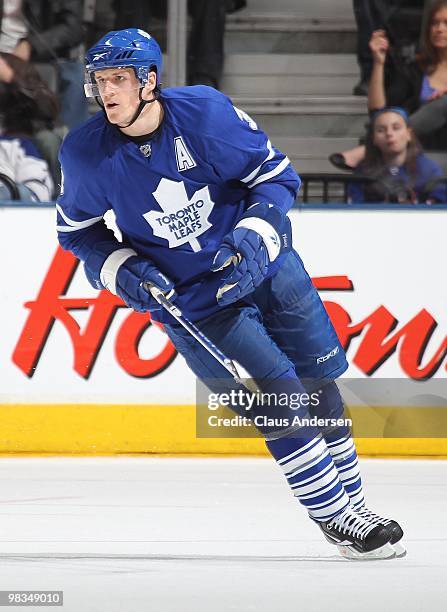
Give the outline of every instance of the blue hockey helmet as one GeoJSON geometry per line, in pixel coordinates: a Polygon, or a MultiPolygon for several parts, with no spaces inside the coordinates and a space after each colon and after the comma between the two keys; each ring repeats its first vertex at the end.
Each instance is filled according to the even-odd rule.
{"type": "Polygon", "coordinates": [[[133,68],[141,87],[144,87],[148,80],[149,72],[155,68],[157,75],[157,84],[159,84],[162,66],[162,55],[159,45],[153,37],[141,29],[131,28],[122,30],[109,32],[87,51],[85,62],[85,82],[84,89],[87,97],[95,97],[99,95],[94,75],[95,71],[113,68],[133,68]]]}

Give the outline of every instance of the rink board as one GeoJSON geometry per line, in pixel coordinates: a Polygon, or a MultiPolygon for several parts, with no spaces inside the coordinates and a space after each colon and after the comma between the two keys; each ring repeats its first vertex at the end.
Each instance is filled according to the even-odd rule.
{"type": "MultiPolygon", "coordinates": [[[[96,294],[85,281],[82,270],[71,255],[58,249],[54,228],[55,212],[50,208],[5,208],[0,208],[1,255],[4,266],[0,294],[2,309],[2,342],[0,348],[0,452],[133,453],[201,453],[262,454],[265,448],[261,439],[197,438],[195,430],[195,380],[180,357],[176,356],[165,334],[146,314],[132,313],[116,298],[104,292],[96,294]]],[[[394,428],[358,437],[359,451],[366,454],[419,455],[447,455],[447,437],[441,437],[446,394],[447,309],[443,267],[446,211],[442,210],[304,210],[292,212],[295,245],[302,256],[345,346],[351,366],[343,379],[375,382],[367,402],[358,402],[356,397],[344,397],[356,423],[371,411],[382,421],[391,409],[400,411],[391,419],[394,428]],[[415,422],[422,426],[406,428],[405,409],[417,410],[415,422]],[[412,381],[418,389],[409,395],[400,391],[399,381],[412,381]]]]}
{"type": "MultiPolygon", "coordinates": [[[[196,413],[195,406],[80,405],[2,405],[1,412],[0,453],[71,454],[122,454],[143,453],[166,454],[267,455],[264,442],[261,438],[197,438],[195,425],[196,413]]],[[[401,437],[396,438],[386,437],[355,437],[358,454],[372,456],[447,456],[447,439],[438,437],[426,438],[401,437]]],[[[351,407],[350,412],[354,422],[365,418],[365,407],[351,407]]],[[[425,412],[433,409],[421,409],[420,416],[425,419],[425,412]]],[[[377,416],[370,414],[368,420],[374,421],[377,416]]],[[[405,412],[405,408],[398,408],[399,412],[405,412]]]]}

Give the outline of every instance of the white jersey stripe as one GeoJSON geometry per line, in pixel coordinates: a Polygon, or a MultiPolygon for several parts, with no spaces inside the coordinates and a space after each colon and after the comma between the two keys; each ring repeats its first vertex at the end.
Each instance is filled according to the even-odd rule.
{"type": "Polygon", "coordinates": [[[56,208],[59,213],[65,222],[70,226],[77,229],[82,229],[88,227],[104,218],[101,214],[101,216],[91,218],[84,221],[76,221],[68,217],[64,212],[59,204],[56,204],[56,208]]]}
{"type": "Polygon", "coordinates": [[[265,163],[274,157],[275,154],[272,147],[270,140],[268,140],[266,144],[269,151],[268,155],[261,164],[250,173],[247,177],[241,179],[240,178],[241,182],[248,183],[254,179],[258,174],[265,163]]]}
{"type": "Polygon", "coordinates": [[[81,228],[80,227],[64,226],[56,226],[56,230],[59,232],[66,232],[64,233],[78,231],[85,228],[90,226],[93,225],[99,221],[97,220],[89,220],[89,223],[85,225],[81,228]]]}
{"type": "Polygon", "coordinates": [[[288,157],[284,158],[274,169],[267,173],[259,176],[252,182],[247,187],[252,188],[258,184],[262,183],[279,174],[291,163],[288,157]]]}

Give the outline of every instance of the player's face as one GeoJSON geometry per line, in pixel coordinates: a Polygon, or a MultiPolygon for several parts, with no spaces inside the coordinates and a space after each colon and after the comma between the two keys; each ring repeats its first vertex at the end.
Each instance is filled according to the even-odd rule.
{"type": "Polygon", "coordinates": [[[433,15],[433,18],[430,27],[430,40],[432,44],[435,48],[439,50],[447,48],[447,7],[443,7],[433,15]]]}
{"type": "Polygon", "coordinates": [[[375,121],[374,125],[373,140],[374,143],[384,155],[396,155],[405,151],[411,138],[411,133],[403,117],[397,113],[391,112],[381,113],[375,121]]]}
{"type": "Polygon", "coordinates": [[[130,122],[140,103],[139,96],[140,84],[132,68],[113,68],[95,72],[95,78],[108,120],[112,123],[120,125],[130,122]]]}

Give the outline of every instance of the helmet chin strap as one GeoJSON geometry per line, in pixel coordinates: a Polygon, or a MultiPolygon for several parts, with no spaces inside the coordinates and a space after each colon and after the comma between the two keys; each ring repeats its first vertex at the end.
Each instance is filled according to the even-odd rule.
{"type": "Polygon", "coordinates": [[[158,99],[159,95],[157,89],[154,90],[154,98],[150,100],[144,100],[142,97],[142,87],[139,90],[139,97],[140,103],[133,116],[133,117],[129,123],[125,125],[117,125],[118,128],[127,128],[131,126],[138,118],[146,105],[154,102],[158,99]]]}
{"type": "MultiPolygon", "coordinates": [[[[154,95],[153,99],[149,100],[144,100],[142,97],[142,88],[139,89],[139,98],[140,102],[138,107],[135,112],[130,122],[126,125],[122,125],[116,124],[117,127],[121,129],[130,127],[139,117],[145,106],[154,102],[158,100],[159,96],[159,90],[157,86],[154,90],[154,95]]],[[[105,115],[107,120],[108,120],[101,98],[95,97],[96,101],[101,107],[105,115]]]]}

